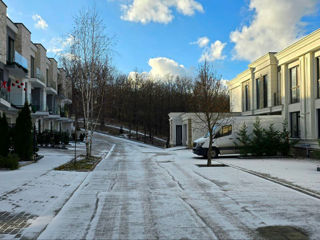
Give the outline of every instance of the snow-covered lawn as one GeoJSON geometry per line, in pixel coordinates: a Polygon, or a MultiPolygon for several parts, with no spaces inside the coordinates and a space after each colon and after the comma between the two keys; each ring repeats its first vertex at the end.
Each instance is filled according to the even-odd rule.
{"type": "MultiPolygon", "coordinates": [[[[8,212],[13,216],[20,214],[31,214],[34,218],[28,220],[30,226],[26,229],[21,229],[20,233],[25,237],[32,238],[37,237],[39,234],[55,216],[86,177],[89,173],[81,172],[56,171],[52,169],[70,161],[74,157],[73,146],[71,145],[68,150],[54,149],[49,149],[40,148],[39,154],[45,156],[37,162],[30,164],[14,171],[0,171],[0,213],[8,212]]],[[[110,147],[101,137],[97,137],[95,142],[94,153],[98,155],[105,153],[110,147]]],[[[85,149],[85,145],[81,142],[77,147],[78,154],[84,153],[85,149]]],[[[15,238],[14,234],[0,234],[0,240],[3,236],[6,239],[15,238]]],[[[16,220],[19,221],[19,216],[16,220]]]]}
{"type": "Polygon", "coordinates": [[[230,164],[259,173],[269,176],[275,179],[279,179],[281,181],[287,182],[318,193],[320,194],[320,172],[318,172],[316,168],[320,166],[320,160],[302,159],[287,159],[283,158],[275,159],[247,159],[225,158],[219,158],[218,161],[226,164],[230,164]]]}

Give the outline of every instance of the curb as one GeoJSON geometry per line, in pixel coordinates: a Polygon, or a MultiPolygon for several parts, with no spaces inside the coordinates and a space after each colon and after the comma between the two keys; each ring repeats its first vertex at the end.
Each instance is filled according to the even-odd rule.
{"type": "Polygon", "coordinates": [[[215,160],[215,161],[228,166],[239,170],[250,174],[258,177],[269,181],[283,186],[299,192],[307,195],[317,199],[320,199],[320,194],[314,192],[292,184],[287,183],[283,181],[276,179],[272,177],[268,177],[263,174],[237,166],[232,164],[223,163],[218,160],[215,160]]]}

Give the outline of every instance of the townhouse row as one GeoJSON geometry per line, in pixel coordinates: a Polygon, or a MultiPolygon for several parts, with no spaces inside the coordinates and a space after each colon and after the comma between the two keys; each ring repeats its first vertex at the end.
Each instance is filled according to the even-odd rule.
{"type": "Polygon", "coordinates": [[[68,105],[72,104],[71,97],[71,88],[67,81],[66,73],[64,69],[58,68],[56,59],[47,57],[47,51],[43,45],[39,43],[33,43],[31,40],[31,32],[25,27],[23,23],[13,23],[7,16],[7,6],[0,0],[0,102],[0,113],[5,112],[7,116],[9,124],[14,125],[19,111],[27,100],[31,105],[33,122],[37,130],[41,132],[45,130],[67,131],[71,134],[73,122],[69,117],[68,110],[68,105]]]}
{"type": "Polygon", "coordinates": [[[281,115],[284,122],[287,122],[291,138],[295,138],[300,139],[300,144],[306,147],[317,148],[320,137],[320,28],[312,33],[301,39],[278,53],[270,52],[249,64],[248,69],[241,73],[235,78],[228,83],[228,87],[230,96],[230,108],[232,112],[241,112],[242,115],[281,115]]]}

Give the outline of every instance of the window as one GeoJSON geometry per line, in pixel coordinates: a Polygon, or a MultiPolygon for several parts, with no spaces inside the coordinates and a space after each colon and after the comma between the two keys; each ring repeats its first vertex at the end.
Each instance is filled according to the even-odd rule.
{"type": "Polygon", "coordinates": [[[46,84],[48,87],[49,79],[49,73],[47,68],[46,70],[46,84]]]}
{"type": "Polygon", "coordinates": [[[221,128],[217,135],[215,137],[217,138],[230,135],[232,134],[232,125],[228,125],[221,127],[221,128]]]}
{"type": "Polygon", "coordinates": [[[294,138],[300,138],[300,112],[293,112],[291,113],[290,114],[291,131],[291,137],[294,138]]]}
{"type": "Polygon", "coordinates": [[[281,67],[278,67],[277,78],[276,92],[274,94],[274,106],[277,106],[281,104],[281,67]]]}
{"type": "Polygon", "coordinates": [[[268,88],[268,79],[266,74],[264,77],[263,75],[263,106],[265,109],[268,105],[268,96],[267,92],[268,88]]]}
{"type": "Polygon", "coordinates": [[[250,94],[249,81],[247,81],[243,83],[243,88],[242,86],[243,90],[243,111],[249,111],[250,109],[250,94]]]}
{"type": "Polygon", "coordinates": [[[257,109],[259,109],[264,108],[268,106],[268,79],[267,75],[266,75],[261,78],[257,79],[256,80],[256,93],[257,109]]]}
{"type": "Polygon", "coordinates": [[[316,65],[317,81],[317,98],[320,98],[320,57],[317,57],[316,60],[316,65]]]}
{"type": "Polygon", "coordinates": [[[7,56],[7,60],[8,64],[14,63],[14,39],[13,39],[10,37],[8,37],[8,45],[7,56]]]}
{"type": "Polygon", "coordinates": [[[318,123],[317,121],[318,127],[318,139],[320,139],[320,109],[317,109],[317,119],[318,123]]]}
{"type": "Polygon", "coordinates": [[[259,79],[256,79],[256,95],[257,105],[257,109],[261,108],[260,107],[260,83],[259,79]]]}
{"type": "Polygon", "coordinates": [[[291,103],[296,103],[300,101],[300,93],[299,89],[298,74],[298,67],[294,67],[289,70],[290,84],[290,91],[291,103]]]}
{"type": "Polygon", "coordinates": [[[31,64],[31,78],[35,78],[35,68],[34,61],[35,61],[34,57],[31,56],[31,62],[30,60],[31,64]]]}

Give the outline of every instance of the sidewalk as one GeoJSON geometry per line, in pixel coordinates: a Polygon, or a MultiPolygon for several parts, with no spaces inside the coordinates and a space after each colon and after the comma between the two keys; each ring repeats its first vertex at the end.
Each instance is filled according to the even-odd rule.
{"type": "Polygon", "coordinates": [[[92,172],[89,173],[68,201],[50,223],[42,234],[37,239],[69,239],[72,232],[72,239],[83,239],[89,232],[92,222],[97,211],[100,199],[99,193],[107,190],[110,178],[112,178],[112,170],[109,166],[110,162],[106,161],[113,151],[116,145],[113,145],[109,152],[101,161],[92,172]],[[110,174],[106,174],[110,171],[110,174]],[[83,226],[80,229],[79,226],[83,226]]]}
{"type": "Polygon", "coordinates": [[[292,159],[288,158],[270,159],[246,159],[224,158],[218,158],[217,160],[222,163],[228,164],[261,174],[272,179],[304,189],[315,193],[320,195],[320,172],[317,172],[317,167],[320,166],[320,160],[302,159],[292,159]]]}
{"type": "MultiPolygon", "coordinates": [[[[71,149],[64,150],[58,149],[40,149],[39,153],[45,157],[35,163],[25,166],[13,171],[0,171],[0,239],[18,239],[23,238],[36,239],[39,235],[52,220],[82,183],[89,173],[85,172],[55,171],[54,168],[70,161],[74,156],[73,148],[71,145],[71,149]]],[[[105,154],[110,148],[109,144],[106,142],[106,138],[101,136],[95,136],[93,154],[99,155],[105,154]]],[[[85,151],[85,144],[80,142],[77,146],[77,154],[83,154],[85,151]]]]}
{"type": "Polygon", "coordinates": [[[37,236],[46,225],[48,224],[72,193],[83,180],[88,173],[55,171],[52,169],[71,160],[73,156],[72,152],[64,150],[48,149],[40,150],[39,154],[44,155],[44,158],[35,163],[26,166],[14,171],[0,171],[0,234],[0,238],[9,239],[20,238],[25,235],[25,231],[29,231],[28,235],[32,238],[37,236]]]}

